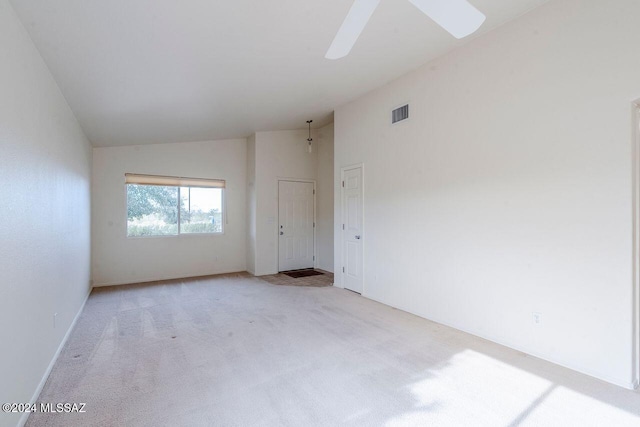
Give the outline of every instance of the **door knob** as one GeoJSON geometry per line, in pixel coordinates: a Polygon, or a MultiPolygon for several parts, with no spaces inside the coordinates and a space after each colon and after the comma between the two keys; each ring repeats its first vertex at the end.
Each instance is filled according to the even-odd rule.
{"type": "Polygon", "coordinates": [[[282,231],[281,230],[279,234],[282,235],[285,233],[282,231]]]}
{"type": "Polygon", "coordinates": [[[362,238],[361,237],[360,235],[356,235],[355,238],[356,239],[358,240],[362,238]]]}

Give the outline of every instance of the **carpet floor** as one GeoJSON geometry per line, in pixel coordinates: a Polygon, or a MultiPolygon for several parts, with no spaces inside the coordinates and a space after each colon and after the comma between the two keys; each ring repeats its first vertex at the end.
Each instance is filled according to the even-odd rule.
{"type": "Polygon", "coordinates": [[[37,402],[86,402],[85,414],[30,414],[27,426],[518,426],[640,426],[640,395],[524,354],[363,298],[353,293],[333,287],[277,286],[245,273],[94,289],[37,402]]]}

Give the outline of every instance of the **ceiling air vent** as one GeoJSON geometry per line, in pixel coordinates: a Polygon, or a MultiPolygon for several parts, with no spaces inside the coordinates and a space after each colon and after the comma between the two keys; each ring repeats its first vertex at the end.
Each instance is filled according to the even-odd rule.
{"type": "Polygon", "coordinates": [[[396,123],[403,120],[408,119],[409,115],[409,106],[408,104],[397,108],[392,111],[392,124],[396,123]]]}

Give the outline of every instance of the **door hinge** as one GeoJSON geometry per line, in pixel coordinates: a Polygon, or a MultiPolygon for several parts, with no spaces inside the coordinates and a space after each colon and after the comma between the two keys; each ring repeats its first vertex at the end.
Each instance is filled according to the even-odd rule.
{"type": "Polygon", "coordinates": [[[344,274],[345,270],[345,267],[342,267],[342,271],[344,274]]]}
{"type": "Polygon", "coordinates": [[[313,256],[313,261],[315,261],[315,256],[313,256]]]}
{"type": "Polygon", "coordinates": [[[313,226],[314,229],[316,225],[314,221],[313,226]]]}
{"type": "Polygon", "coordinates": [[[314,188],[313,192],[314,196],[316,194],[316,190],[314,188]]]}
{"type": "Polygon", "coordinates": [[[342,186],[344,189],[345,185],[345,183],[343,180],[342,182],[342,186]]]}
{"type": "Polygon", "coordinates": [[[342,229],[345,230],[345,224],[342,224],[342,229]]]}

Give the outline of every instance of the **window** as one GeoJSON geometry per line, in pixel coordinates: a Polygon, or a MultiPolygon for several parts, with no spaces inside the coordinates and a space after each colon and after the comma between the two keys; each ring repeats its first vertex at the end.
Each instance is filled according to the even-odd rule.
{"type": "Polygon", "coordinates": [[[161,236],[186,234],[223,233],[223,193],[226,181],[217,180],[126,174],[127,206],[127,237],[161,236]]]}

